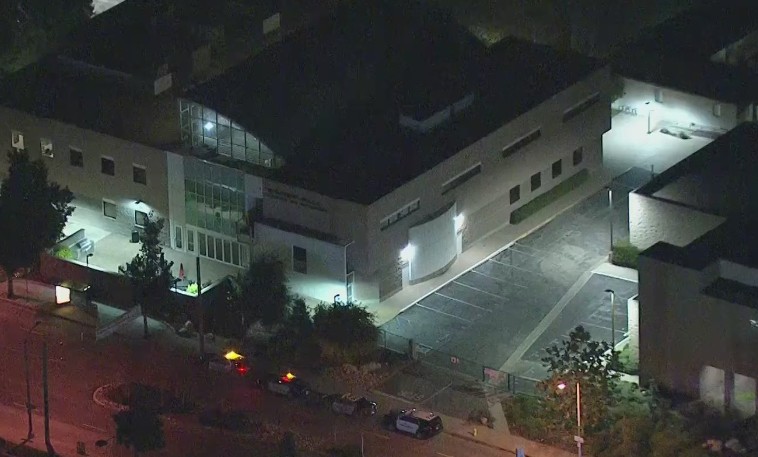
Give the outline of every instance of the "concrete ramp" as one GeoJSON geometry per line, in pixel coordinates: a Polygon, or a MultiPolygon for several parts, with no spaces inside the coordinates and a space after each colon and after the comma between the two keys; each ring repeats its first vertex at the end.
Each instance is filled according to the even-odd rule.
{"type": "Polygon", "coordinates": [[[140,306],[135,306],[109,322],[106,324],[101,326],[99,325],[96,331],[96,340],[100,340],[109,336],[141,316],[141,311],[140,306]]]}

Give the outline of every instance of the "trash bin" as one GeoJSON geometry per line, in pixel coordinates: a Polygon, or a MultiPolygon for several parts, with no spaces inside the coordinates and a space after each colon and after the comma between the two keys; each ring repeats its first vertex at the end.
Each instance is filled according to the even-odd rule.
{"type": "Polygon", "coordinates": [[[139,231],[135,230],[133,230],[131,234],[131,243],[139,243],[140,239],[139,231]]]}

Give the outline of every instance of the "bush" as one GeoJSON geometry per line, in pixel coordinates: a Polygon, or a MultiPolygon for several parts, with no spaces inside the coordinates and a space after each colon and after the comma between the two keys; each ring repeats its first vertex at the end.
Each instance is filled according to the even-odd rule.
{"type": "Polygon", "coordinates": [[[611,260],[614,265],[636,269],[638,268],[638,257],[641,251],[640,249],[626,241],[614,245],[611,260]]]}
{"type": "Polygon", "coordinates": [[[494,428],[494,418],[488,409],[478,409],[470,411],[468,418],[468,422],[472,424],[485,425],[490,428],[494,428]]]}
{"type": "Polygon", "coordinates": [[[59,258],[65,260],[71,260],[75,257],[73,252],[69,247],[65,246],[61,246],[55,249],[54,255],[59,258]]]}
{"type": "Polygon", "coordinates": [[[544,437],[544,422],[540,417],[540,411],[541,407],[539,398],[525,395],[517,395],[503,400],[502,404],[504,412],[510,431],[515,434],[536,441],[543,441],[544,437]]]}
{"type": "Polygon", "coordinates": [[[348,363],[358,365],[374,358],[377,352],[377,341],[379,332],[374,322],[374,315],[368,311],[365,307],[350,303],[345,304],[335,303],[329,305],[322,303],[315,308],[313,315],[313,326],[314,334],[320,346],[322,359],[326,364],[341,365],[348,363]]]}
{"type": "Polygon", "coordinates": [[[510,224],[517,224],[526,219],[530,216],[566,194],[579,187],[588,178],[589,174],[588,169],[583,169],[577,173],[536,198],[515,210],[511,213],[510,220],[510,224]]]}
{"type": "Polygon", "coordinates": [[[186,291],[189,294],[194,295],[198,295],[199,289],[198,284],[196,283],[192,283],[187,286],[186,291]]]}
{"type": "Polygon", "coordinates": [[[620,371],[631,375],[635,375],[639,374],[639,362],[638,358],[633,357],[631,351],[630,346],[627,344],[619,353],[619,357],[620,371]]]}

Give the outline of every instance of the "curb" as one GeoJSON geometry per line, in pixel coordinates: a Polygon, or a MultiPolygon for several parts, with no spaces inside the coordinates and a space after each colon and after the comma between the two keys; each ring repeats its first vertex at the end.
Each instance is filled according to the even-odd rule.
{"type": "Polygon", "coordinates": [[[110,409],[116,411],[124,411],[129,409],[128,406],[123,405],[112,401],[107,399],[103,393],[105,390],[118,385],[116,384],[107,384],[97,388],[93,393],[92,400],[98,405],[102,407],[110,409]]]}
{"type": "Polygon", "coordinates": [[[18,308],[24,309],[28,310],[32,312],[41,313],[52,317],[57,318],[81,325],[82,326],[90,328],[96,328],[96,325],[92,325],[78,320],[63,316],[47,311],[38,305],[27,305],[19,303],[13,299],[9,299],[6,296],[0,297],[0,301],[9,304],[18,308]]]}
{"type": "Polygon", "coordinates": [[[510,449],[507,449],[501,446],[495,445],[484,441],[478,440],[475,438],[459,432],[449,431],[443,428],[443,433],[471,442],[488,447],[506,452],[510,454],[517,455],[515,451],[510,449]]]}

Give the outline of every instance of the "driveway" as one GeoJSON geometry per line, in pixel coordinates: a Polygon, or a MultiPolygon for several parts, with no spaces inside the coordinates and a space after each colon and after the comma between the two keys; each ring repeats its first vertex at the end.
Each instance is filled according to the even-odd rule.
{"type": "MultiPolygon", "coordinates": [[[[482,366],[500,368],[531,332],[555,306],[584,273],[593,269],[607,257],[610,243],[608,193],[601,191],[563,213],[548,223],[418,302],[381,327],[386,333],[415,340],[427,351],[444,354],[441,360],[455,358],[460,366],[471,365],[472,376],[480,376],[482,366]]],[[[612,186],[614,197],[613,225],[615,239],[628,238],[628,192],[646,182],[650,177],[649,170],[634,168],[614,180],[612,186]]],[[[600,292],[607,288],[601,284],[600,292]]],[[[611,334],[598,334],[604,338],[611,334]]]]}

